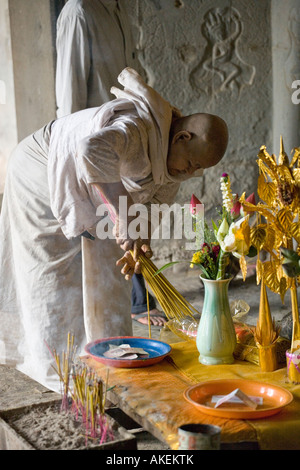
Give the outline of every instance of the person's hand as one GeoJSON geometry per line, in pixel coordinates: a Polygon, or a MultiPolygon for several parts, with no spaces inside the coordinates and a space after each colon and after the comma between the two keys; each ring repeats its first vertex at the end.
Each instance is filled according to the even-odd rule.
{"type": "Polygon", "coordinates": [[[134,241],[129,238],[128,235],[128,220],[124,221],[121,217],[117,217],[115,221],[115,224],[113,230],[113,234],[115,237],[116,242],[124,251],[128,251],[133,249],[133,247],[134,241]]]}
{"type": "Polygon", "coordinates": [[[131,241],[132,243],[131,251],[125,250],[125,253],[123,257],[119,259],[116,263],[117,266],[123,266],[120,273],[124,274],[126,280],[130,280],[135,273],[137,274],[141,273],[141,268],[139,260],[140,255],[142,254],[148,258],[151,258],[153,254],[150,245],[150,241],[146,240],[139,239],[135,241],[131,241]]]}

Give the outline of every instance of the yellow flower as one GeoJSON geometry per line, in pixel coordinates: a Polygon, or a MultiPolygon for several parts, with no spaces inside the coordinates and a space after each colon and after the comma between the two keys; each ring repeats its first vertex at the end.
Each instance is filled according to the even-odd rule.
{"type": "Polygon", "coordinates": [[[195,264],[201,264],[203,261],[203,257],[201,252],[199,250],[197,253],[196,251],[193,255],[191,263],[192,263],[191,266],[192,268],[194,265],[195,264]]]}

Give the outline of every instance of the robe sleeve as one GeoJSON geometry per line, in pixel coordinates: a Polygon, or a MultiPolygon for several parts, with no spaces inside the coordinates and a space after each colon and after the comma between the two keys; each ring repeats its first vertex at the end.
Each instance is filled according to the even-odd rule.
{"type": "Polygon", "coordinates": [[[57,117],[61,117],[86,108],[87,106],[87,85],[90,67],[90,58],[88,34],[88,29],[84,15],[77,11],[73,14],[68,16],[63,14],[59,17],[57,24],[57,36],[56,43],[57,55],[56,78],[56,91],[57,117]]]}
{"type": "Polygon", "coordinates": [[[81,173],[81,177],[86,184],[99,183],[114,183],[125,180],[130,181],[133,186],[151,173],[151,164],[147,155],[148,141],[145,126],[140,124],[138,127],[133,123],[126,124],[124,122],[107,127],[81,140],[78,146],[77,153],[77,163],[81,173]]]}
{"type": "Polygon", "coordinates": [[[78,147],[77,160],[81,175],[86,184],[99,183],[113,183],[121,181],[120,172],[120,168],[123,152],[126,151],[126,140],[123,133],[111,127],[103,129],[99,132],[81,140],[78,147]]]}

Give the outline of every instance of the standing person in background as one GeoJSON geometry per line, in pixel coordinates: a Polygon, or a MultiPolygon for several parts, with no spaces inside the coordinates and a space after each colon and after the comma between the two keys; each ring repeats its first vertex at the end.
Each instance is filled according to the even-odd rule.
{"type": "MultiPolygon", "coordinates": [[[[117,78],[119,74],[125,67],[129,66],[136,70],[140,68],[138,62],[130,25],[125,8],[125,0],[68,0],[61,12],[57,22],[57,30],[56,47],[57,51],[56,86],[57,118],[88,108],[97,107],[113,99],[110,91],[111,87],[117,85],[117,78]]],[[[148,324],[147,295],[143,278],[141,274],[134,274],[133,279],[131,310],[132,318],[143,324],[148,324]]],[[[162,327],[166,320],[163,314],[156,309],[155,299],[149,294],[149,302],[151,325],[162,327]]]]}

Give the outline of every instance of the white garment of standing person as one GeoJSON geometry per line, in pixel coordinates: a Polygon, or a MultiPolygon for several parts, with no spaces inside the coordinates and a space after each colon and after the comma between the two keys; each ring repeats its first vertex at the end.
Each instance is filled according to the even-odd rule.
{"type": "Polygon", "coordinates": [[[57,22],[57,36],[56,43],[57,55],[56,86],[57,118],[80,110],[101,105],[114,98],[110,92],[110,88],[117,84],[117,76],[127,65],[138,70],[138,63],[130,26],[125,7],[126,0],[68,0],[61,12],[57,22]]]}
{"type": "MultiPolygon", "coordinates": [[[[130,66],[137,70],[139,65],[128,18],[125,7],[129,0],[68,0],[57,21],[57,61],[56,84],[57,116],[61,117],[80,110],[101,105],[111,100],[113,96],[110,92],[111,87],[117,84],[116,77],[125,67],[130,66]]],[[[143,278],[134,275],[132,302],[131,309],[133,314],[145,311],[147,307],[144,303],[136,305],[136,300],[147,296],[143,278]]],[[[149,293],[149,301],[152,307],[155,307],[155,300],[149,293]]]]}

